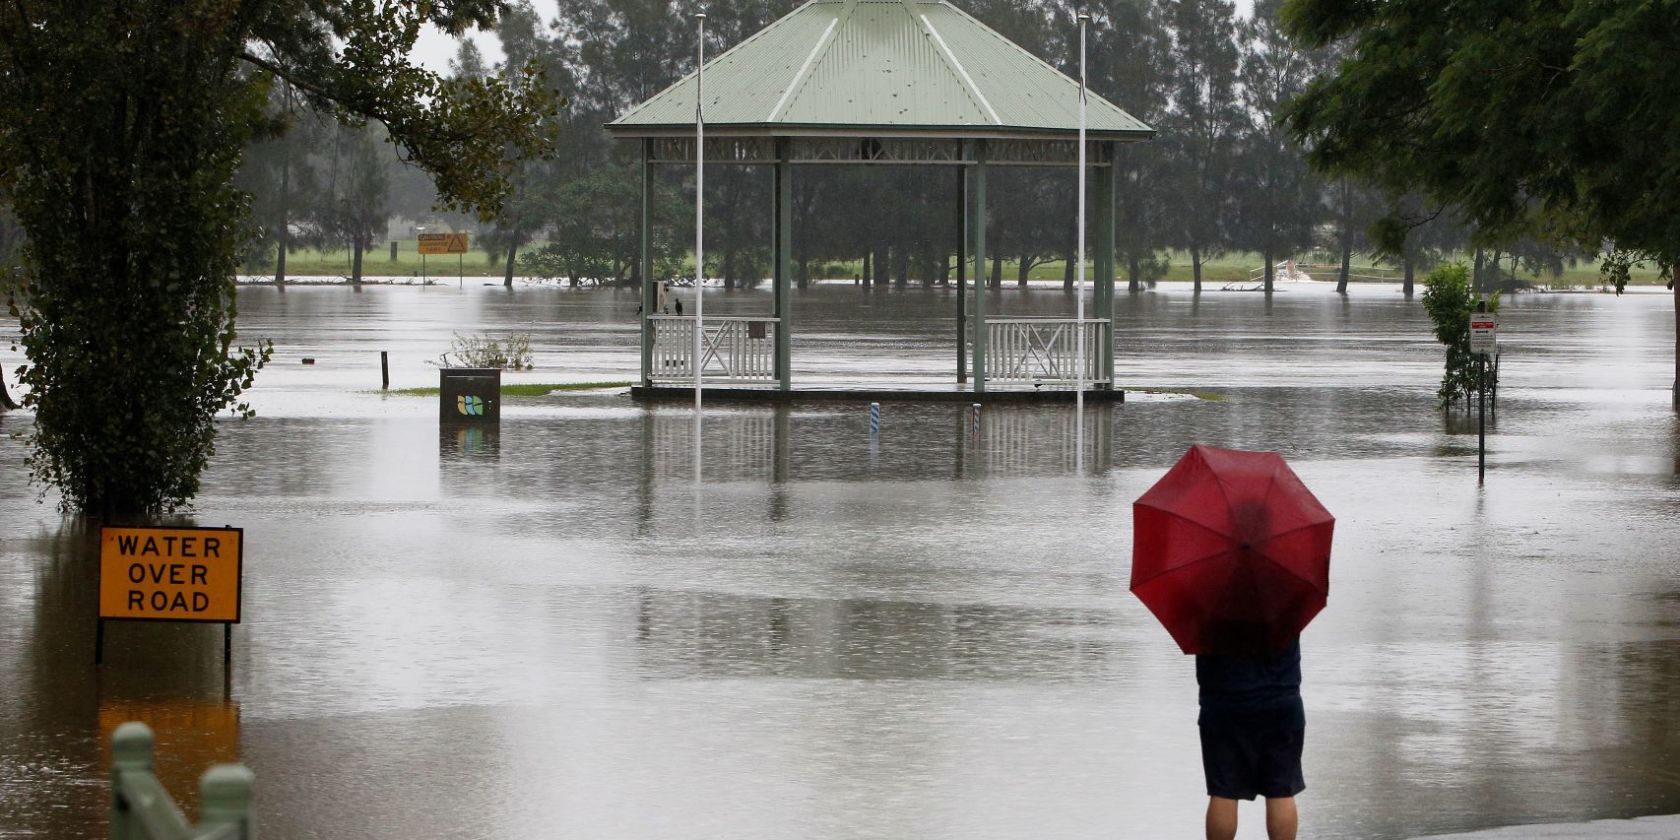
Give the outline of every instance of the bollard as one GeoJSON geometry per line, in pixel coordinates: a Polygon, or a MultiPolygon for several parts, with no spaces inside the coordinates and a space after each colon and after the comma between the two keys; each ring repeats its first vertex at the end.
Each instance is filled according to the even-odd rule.
{"type": "Polygon", "coordinates": [[[201,810],[200,829],[227,826],[235,828],[231,836],[240,840],[252,840],[254,833],[251,816],[251,805],[254,774],[244,766],[232,764],[220,764],[208,769],[201,778],[201,810]]]}
{"type": "Polygon", "coordinates": [[[388,351],[380,351],[381,361],[382,383],[382,390],[388,390],[389,386],[388,351]]]}
{"type": "Polygon", "coordinates": [[[111,840],[144,840],[137,822],[137,817],[122,795],[124,773],[150,773],[153,766],[153,733],[144,723],[126,722],[118,727],[112,735],[112,773],[111,840]]]}
{"type": "Polygon", "coordinates": [[[869,424],[871,437],[878,437],[880,430],[880,405],[877,401],[870,404],[869,417],[869,424]]]}
{"type": "Polygon", "coordinates": [[[977,437],[980,433],[981,427],[981,403],[973,403],[971,406],[972,419],[971,428],[971,433],[977,437]]]}

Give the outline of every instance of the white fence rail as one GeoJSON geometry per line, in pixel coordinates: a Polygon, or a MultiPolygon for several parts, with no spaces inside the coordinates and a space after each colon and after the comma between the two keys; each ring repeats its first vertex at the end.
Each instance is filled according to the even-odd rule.
{"type": "MultiPolygon", "coordinates": [[[[704,320],[702,359],[702,380],[711,383],[766,383],[775,381],[775,330],[779,328],[779,319],[771,317],[708,316],[704,320]]],[[[672,385],[692,384],[695,378],[694,357],[694,334],[696,318],[692,316],[655,315],[650,317],[654,337],[650,374],[652,383],[672,385]]]]}
{"type": "MultiPolygon", "coordinates": [[[[1036,384],[1076,384],[1078,380],[1078,361],[1079,322],[1075,319],[1035,318],[991,318],[986,321],[987,334],[986,373],[988,382],[1030,382],[1036,384]]],[[[1085,383],[1096,384],[1109,382],[1101,356],[1105,338],[1112,325],[1107,319],[1086,319],[1083,324],[1085,383]]]]}

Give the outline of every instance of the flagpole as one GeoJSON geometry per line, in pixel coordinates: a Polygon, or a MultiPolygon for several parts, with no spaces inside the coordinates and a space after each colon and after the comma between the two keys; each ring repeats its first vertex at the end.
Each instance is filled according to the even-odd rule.
{"type": "Polygon", "coordinates": [[[1085,292],[1087,145],[1086,140],[1086,29],[1091,16],[1081,13],[1078,18],[1079,27],[1080,71],[1079,104],[1077,199],[1076,342],[1076,414],[1077,418],[1076,439],[1076,462],[1078,471],[1083,472],[1084,402],[1086,351],[1084,296],[1085,292]]]}
{"type": "Polygon", "coordinates": [[[703,320],[703,292],[704,270],[703,235],[704,149],[703,99],[704,33],[706,13],[695,14],[697,25],[696,118],[696,191],[695,216],[695,318],[693,354],[694,372],[695,439],[695,477],[697,482],[701,480],[701,431],[704,357],[703,320]]]}

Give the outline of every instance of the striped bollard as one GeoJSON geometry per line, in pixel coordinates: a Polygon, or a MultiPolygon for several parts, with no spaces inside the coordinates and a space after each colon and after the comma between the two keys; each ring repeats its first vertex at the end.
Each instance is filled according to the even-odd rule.
{"type": "Polygon", "coordinates": [[[971,406],[972,419],[971,424],[971,432],[977,439],[981,429],[981,403],[973,403],[971,406]]]}
{"type": "Polygon", "coordinates": [[[870,434],[872,438],[878,437],[880,432],[880,405],[877,401],[870,404],[869,417],[869,424],[870,434]]]}

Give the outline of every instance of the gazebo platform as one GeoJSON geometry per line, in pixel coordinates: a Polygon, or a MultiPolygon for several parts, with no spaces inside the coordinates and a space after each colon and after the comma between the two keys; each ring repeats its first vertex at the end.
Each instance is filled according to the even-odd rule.
{"type": "MultiPolygon", "coordinates": [[[[808,402],[843,403],[900,402],[1011,404],[1029,404],[1076,403],[1076,392],[1061,388],[989,390],[977,392],[966,386],[953,384],[948,388],[920,386],[915,388],[887,388],[871,386],[797,388],[786,390],[776,388],[709,386],[703,388],[703,400],[719,402],[774,404],[808,402]]],[[[630,389],[631,398],[640,402],[693,402],[693,387],[659,386],[635,386],[630,389]]],[[[1125,390],[1087,390],[1084,397],[1088,403],[1120,403],[1125,401],[1125,390]]]]}

